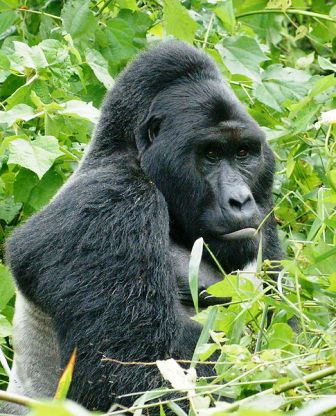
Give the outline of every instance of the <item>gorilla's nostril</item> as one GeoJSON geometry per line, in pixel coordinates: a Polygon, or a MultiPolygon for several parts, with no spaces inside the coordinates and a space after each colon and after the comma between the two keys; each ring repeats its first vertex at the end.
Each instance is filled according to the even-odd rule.
{"type": "Polygon", "coordinates": [[[229,201],[230,207],[233,208],[237,209],[241,209],[243,204],[239,201],[232,198],[230,198],[229,201]]]}
{"type": "Polygon", "coordinates": [[[229,200],[229,204],[231,208],[240,210],[246,205],[250,202],[252,201],[251,195],[241,195],[241,196],[237,198],[232,198],[232,196],[229,200]]]}

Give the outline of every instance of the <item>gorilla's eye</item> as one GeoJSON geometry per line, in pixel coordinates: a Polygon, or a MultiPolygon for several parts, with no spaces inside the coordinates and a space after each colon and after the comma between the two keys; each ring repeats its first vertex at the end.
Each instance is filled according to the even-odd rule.
{"type": "Polygon", "coordinates": [[[150,142],[153,142],[156,137],[158,136],[160,129],[160,120],[158,119],[153,119],[148,129],[148,135],[150,142]]]}
{"type": "Polygon", "coordinates": [[[204,157],[210,162],[215,163],[219,161],[223,158],[223,150],[216,146],[211,146],[207,148],[206,148],[204,152],[204,157]]]}
{"type": "Polygon", "coordinates": [[[239,148],[236,154],[236,156],[238,159],[242,159],[246,158],[249,154],[249,152],[247,148],[246,147],[242,147],[240,148],[239,148]]]}

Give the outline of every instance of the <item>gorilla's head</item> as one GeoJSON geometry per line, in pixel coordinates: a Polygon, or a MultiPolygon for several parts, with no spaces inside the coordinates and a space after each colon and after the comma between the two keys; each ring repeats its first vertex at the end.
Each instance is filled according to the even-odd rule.
{"type": "Polygon", "coordinates": [[[145,174],[154,182],[166,199],[170,213],[172,235],[176,241],[190,248],[197,237],[203,237],[228,272],[237,268],[241,268],[256,257],[260,235],[255,231],[272,207],[272,190],[274,159],[261,130],[225,83],[211,59],[202,52],[180,42],[167,42],[140,55],[121,75],[105,104],[111,115],[100,128],[110,132],[98,146],[105,151],[127,151],[131,148],[136,148],[137,157],[145,174]]]}

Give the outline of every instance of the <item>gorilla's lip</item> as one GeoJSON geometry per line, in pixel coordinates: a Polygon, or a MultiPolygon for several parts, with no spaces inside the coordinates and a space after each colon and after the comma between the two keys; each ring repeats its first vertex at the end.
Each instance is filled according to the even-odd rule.
{"type": "Polygon", "coordinates": [[[228,240],[243,239],[252,238],[256,237],[257,233],[257,229],[253,227],[246,227],[248,228],[243,228],[233,232],[225,234],[222,235],[222,238],[228,240]]]}

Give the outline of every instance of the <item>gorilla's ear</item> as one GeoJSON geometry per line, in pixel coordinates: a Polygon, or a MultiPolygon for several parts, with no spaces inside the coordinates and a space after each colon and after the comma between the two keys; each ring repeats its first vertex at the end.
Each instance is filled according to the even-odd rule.
{"type": "Polygon", "coordinates": [[[140,126],[137,133],[136,138],[136,144],[140,155],[150,146],[159,134],[162,118],[156,115],[149,115],[146,119],[140,126]]]}
{"type": "Polygon", "coordinates": [[[153,142],[159,133],[161,124],[161,119],[157,117],[153,116],[150,121],[148,127],[147,125],[148,138],[151,143],[153,142]]]}

